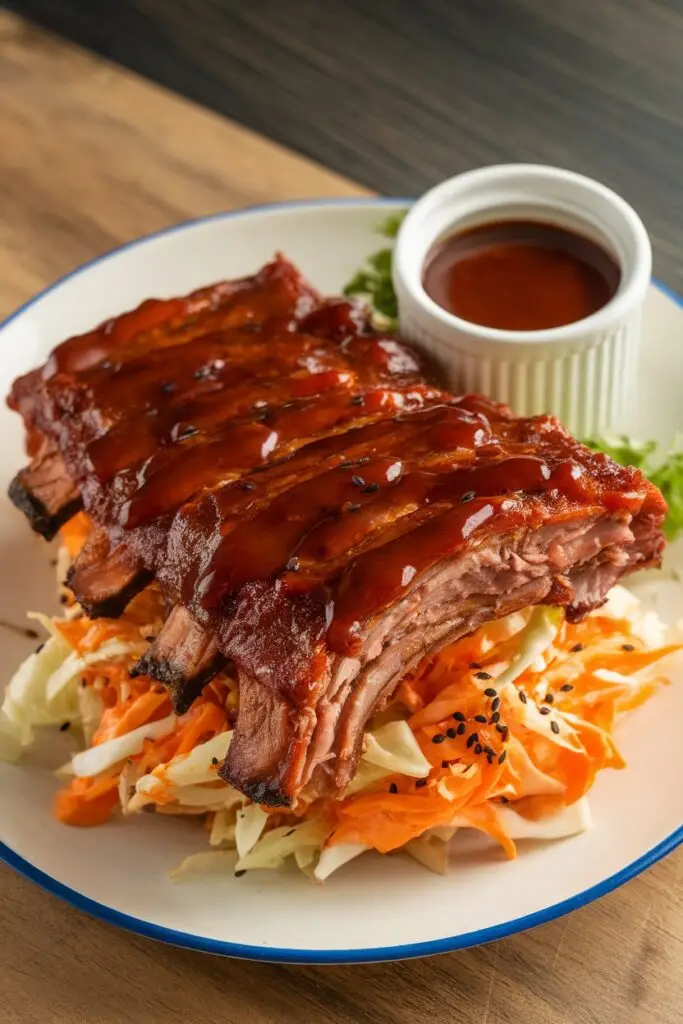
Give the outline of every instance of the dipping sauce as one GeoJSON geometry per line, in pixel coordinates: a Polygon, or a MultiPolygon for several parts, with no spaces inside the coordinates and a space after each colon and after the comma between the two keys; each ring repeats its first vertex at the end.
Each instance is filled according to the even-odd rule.
{"type": "Polygon", "coordinates": [[[551,329],[582,320],[604,307],[616,293],[622,275],[613,255],[591,239],[551,223],[512,220],[484,224],[451,236],[437,244],[427,258],[422,283],[428,295],[444,309],[471,323],[504,330],[529,331],[551,329]]]}

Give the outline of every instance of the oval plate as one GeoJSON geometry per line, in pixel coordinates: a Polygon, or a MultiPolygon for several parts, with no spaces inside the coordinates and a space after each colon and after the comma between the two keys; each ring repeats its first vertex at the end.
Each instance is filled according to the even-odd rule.
{"type": "MultiPolygon", "coordinates": [[[[333,963],[390,960],[448,951],[506,936],[580,907],[638,874],[682,842],[680,781],[674,770],[683,718],[683,685],[670,687],[624,724],[619,740],[630,765],[626,771],[602,773],[591,795],[594,828],[575,838],[553,843],[521,843],[518,859],[510,862],[483,840],[460,844],[450,877],[435,876],[405,857],[366,855],[319,887],[295,871],[255,872],[241,878],[215,874],[172,883],[167,873],[188,854],[206,849],[205,834],[186,822],[143,815],[94,829],[69,829],[52,820],[50,806],[56,783],[49,769],[66,758],[69,739],[44,730],[34,751],[19,765],[0,765],[0,811],[4,859],[56,895],[106,921],[161,940],[214,953],[279,962],[333,963]]],[[[284,204],[241,211],[186,224],[130,244],[79,269],[31,301],[1,327],[0,391],[6,393],[14,377],[42,361],[53,344],[151,296],[171,296],[219,279],[250,274],[279,250],[293,260],[321,291],[336,294],[369,254],[386,244],[377,233],[378,222],[408,205],[405,201],[363,199],[284,204]]],[[[653,286],[647,302],[640,396],[630,427],[634,435],[670,440],[681,422],[678,392],[683,366],[683,313],[674,297],[653,286]]],[[[4,500],[0,505],[0,623],[22,624],[25,611],[56,609],[53,577],[44,544],[32,536],[18,512],[4,500]]],[[[20,417],[1,409],[0,487],[3,491],[24,461],[20,417]]],[[[0,628],[0,646],[6,678],[34,646],[10,629],[0,628]]]]}

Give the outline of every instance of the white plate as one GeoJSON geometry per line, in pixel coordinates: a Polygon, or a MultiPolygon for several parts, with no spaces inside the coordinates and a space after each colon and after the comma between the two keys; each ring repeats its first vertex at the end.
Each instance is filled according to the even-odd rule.
{"type": "MultiPolygon", "coordinates": [[[[521,844],[518,860],[508,863],[494,847],[479,842],[463,847],[450,877],[434,876],[404,856],[363,856],[320,887],[293,871],[170,881],[166,873],[186,855],[206,848],[203,835],[187,823],[145,815],[94,829],[70,829],[53,821],[49,807],[56,784],[46,766],[63,761],[66,737],[45,731],[35,754],[18,766],[0,765],[0,816],[5,860],[47,889],[102,919],[158,939],[217,953],[275,961],[332,963],[396,959],[455,949],[508,935],[581,906],[637,875],[683,841],[683,802],[678,762],[683,704],[683,685],[670,687],[625,724],[620,741],[630,764],[626,772],[603,772],[591,796],[595,827],[577,838],[549,844],[521,844]]],[[[342,200],[280,205],[221,215],[171,229],[123,248],[75,272],[23,307],[1,330],[0,390],[6,393],[14,376],[41,362],[53,344],[149,297],[177,294],[218,279],[247,274],[281,250],[323,291],[336,293],[368,254],[383,244],[375,231],[378,221],[406,204],[395,200],[342,200]]],[[[666,440],[681,426],[679,395],[683,357],[683,313],[674,298],[653,287],[647,304],[640,404],[633,412],[633,432],[666,440]]],[[[54,581],[44,544],[31,535],[21,515],[5,501],[0,503],[0,621],[21,624],[25,610],[55,608],[54,581]]],[[[0,487],[3,491],[23,461],[20,419],[3,408],[0,412],[0,487]]],[[[3,670],[7,678],[33,645],[8,630],[0,629],[3,670]]]]}

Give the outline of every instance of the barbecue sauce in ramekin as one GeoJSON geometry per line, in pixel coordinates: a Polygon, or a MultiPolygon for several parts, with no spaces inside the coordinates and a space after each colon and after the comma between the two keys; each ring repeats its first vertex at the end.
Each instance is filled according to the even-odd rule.
{"type": "Polygon", "coordinates": [[[608,251],[590,238],[552,223],[528,220],[506,220],[481,225],[452,234],[436,244],[427,258],[423,275],[423,286],[428,295],[445,310],[470,323],[506,331],[538,331],[556,328],[582,320],[606,306],[617,292],[621,276],[620,266],[608,251]]]}

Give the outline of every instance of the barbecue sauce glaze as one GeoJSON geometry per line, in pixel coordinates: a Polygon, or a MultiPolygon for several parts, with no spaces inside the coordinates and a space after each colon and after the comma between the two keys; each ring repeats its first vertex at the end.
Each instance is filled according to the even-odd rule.
{"type": "Polygon", "coordinates": [[[451,235],[437,244],[427,259],[423,281],[427,294],[444,309],[468,322],[486,327],[512,331],[536,331],[556,328],[582,320],[604,307],[616,293],[620,280],[620,269],[612,255],[591,239],[551,223],[511,220],[485,224],[451,235]]]}
{"type": "MultiPolygon", "coordinates": [[[[349,302],[323,302],[285,261],[276,261],[253,278],[205,289],[185,299],[152,302],[56,349],[44,367],[17,382],[10,401],[32,423],[37,395],[45,387],[56,423],[69,425],[59,444],[72,473],[82,479],[87,511],[158,578],[169,598],[184,603],[201,623],[217,627],[236,605],[246,608],[256,582],[277,581],[278,593],[319,626],[311,627],[334,652],[353,653],[372,618],[408,593],[414,580],[463,547],[517,530],[542,527],[548,520],[609,511],[617,517],[638,511],[649,493],[637,471],[618,467],[575,442],[550,416],[519,420],[504,407],[477,395],[455,398],[427,381],[416,353],[396,339],[372,334],[349,302]]],[[[265,635],[267,612],[254,607],[253,636],[265,635]]]]}

